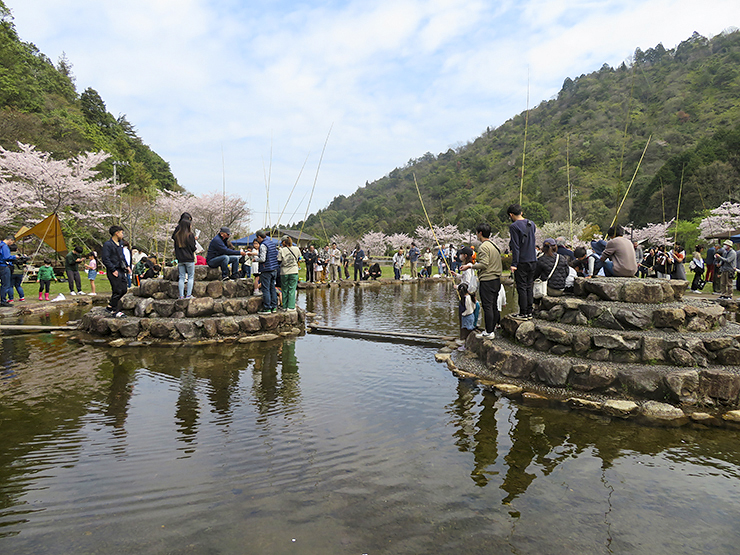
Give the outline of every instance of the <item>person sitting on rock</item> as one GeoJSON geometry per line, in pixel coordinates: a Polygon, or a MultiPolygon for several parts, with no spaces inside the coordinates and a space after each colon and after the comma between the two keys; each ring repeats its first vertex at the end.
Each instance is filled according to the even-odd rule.
{"type": "Polygon", "coordinates": [[[617,225],[609,228],[607,235],[609,240],[600,259],[604,264],[604,271],[606,276],[611,277],[634,277],[637,273],[637,265],[634,246],[631,241],[624,237],[624,232],[622,227],[617,225]]]}
{"type": "Polygon", "coordinates": [[[543,255],[538,258],[535,273],[535,279],[539,279],[543,281],[547,281],[547,292],[548,296],[562,296],[564,290],[566,285],[566,279],[569,273],[569,267],[566,256],[561,255],[557,253],[557,245],[554,239],[548,237],[544,242],[542,248],[543,255]]]}
{"type": "Polygon", "coordinates": [[[232,231],[227,227],[221,227],[219,232],[211,241],[209,245],[206,257],[207,265],[212,268],[221,268],[223,280],[234,279],[238,279],[239,265],[239,258],[245,254],[244,250],[238,251],[233,249],[228,246],[228,240],[232,231]],[[231,274],[229,274],[229,266],[231,266],[231,274]]]}

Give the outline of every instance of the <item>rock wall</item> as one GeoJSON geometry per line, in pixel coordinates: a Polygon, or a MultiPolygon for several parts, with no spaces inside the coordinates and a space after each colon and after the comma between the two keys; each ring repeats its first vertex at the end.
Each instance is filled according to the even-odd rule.
{"type": "Polygon", "coordinates": [[[168,268],[163,279],[144,280],[139,287],[131,288],[121,300],[122,309],[127,314],[127,318],[113,318],[104,308],[94,308],[81,319],[78,329],[87,334],[101,338],[113,346],[153,344],[160,343],[234,341],[243,342],[262,341],[303,333],[305,329],[305,312],[300,309],[293,311],[280,310],[270,314],[257,314],[262,304],[262,296],[252,294],[252,280],[243,279],[221,282],[220,270],[199,266],[196,270],[193,297],[189,299],[178,299],[177,270],[168,268]]]}
{"type": "MultiPolygon", "coordinates": [[[[622,278],[602,278],[598,280],[580,280],[577,297],[548,297],[541,301],[534,319],[528,320],[504,317],[494,340],[471,334],[467,339],[465,353],[452,352],[450,362],[465,368],[466,355],[475,357],[483,366],[481,377],[498,381],[510,381],[524,387],[528,384],[591,409],[596,401],[572,397],[576,391],[588,395],[614,397],[643,407],[649,400],[668,407],[649,406],[656,419],[673,405],[675,418],[666,418],[676,423],[702,408],[733,412],[740,404],[740,326],[727,320],[724,307],[711,300],[681,301],[687,283],[673,281],[656,284],[650,282],[663,281],[622,278]]],[[[636,409],[629,414],[644,413],[636,409]]],[[[596,404],[603,408],[603,399],[596,404]]]]}

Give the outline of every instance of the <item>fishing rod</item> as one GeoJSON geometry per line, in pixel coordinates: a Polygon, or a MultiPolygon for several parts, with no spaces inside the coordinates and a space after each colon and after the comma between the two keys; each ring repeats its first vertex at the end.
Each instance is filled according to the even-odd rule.
{"type": "Polygon", "coordinates": [[[685,165],[682,166],[682,170],[679,191],[677,206],[676,213],[676,222],[675,227],[676,225],[674,236],[674,246],[677,242],[678,229],[679,221],[679,215],[683,184],[684,176],[685,165]]]}
{"type": "Polygon", "coordinates": [[[311,196],[309,197],[309,201],[307,205],[306,212],[299,234],[298,241],[300,241],[306,221],[308,213],[315,189],[321,165],[329,138],[330,135],[333,128],[333,122],[331,125],[324,144],[318,165],[313,185],[311,191],[311,196]]]}
{"type": "MultiPolygon", "coordinates": [[[[421,205],[426,218],[438,247],[438,252],[442,255],[441,257],[445,265],[450,272],[452,271],[448,264],[442,248],[433,226],[426,210],[420,191],[415,173],[413,172],[414,181],[421,205]]],[[[456,293],[459,301],[461,299],[459,291],[455,288],[456,293]]]]}
{"type": "Polygon", "coordinates": [[[568,191],[569,217],[569,241],[573,241],[573,221],[572,198],[572,186],[570,181],[569,162],[569,133],[566,136],[566,168],[568,191]]]}
{"type": "Polygon", "coordinates": [[[619,179],[619,183],[621,183],[623,176],[623,168],[625,153],[626,145],[627,133],[630,117],[631,105],[633,97],[635,73],[635,69],[636,63],[633,63],[632,70],[632,77],[631,81],[630,94],[628,98],[624,132],[623,131],[622,151],[620,160],[619,179]]]}
{"type": "Polygon", "coordinates": [[[310,152],[304,161],[297,178],[286,202],[278,218],[276,226],[279,231],[279,226],[287,206],[291,199],[300,178],[310,155],[310,152]]]}
{"type": "Polygon", "coordinates": [[[520,183],[520,187],[519,204],[522,205],[523,193],[523,188],[525,168],[525,162],[527,139],[529,108],[530,91],[529,72],[528,68],[528,77],[527,96],[526,109],[525,122],[524,139],[522,157],[522,166],[520,183]]]}
{"type": "Polygon", "coordinates": [[[630,191],[645,155],[646,152],[651,140],[652,135],[650,135],[644,149],[636,168],[633,176],[626,191],[624,196],[616,212],[613,220],[610,227],[615,225],[622,207],[630,191]]]}

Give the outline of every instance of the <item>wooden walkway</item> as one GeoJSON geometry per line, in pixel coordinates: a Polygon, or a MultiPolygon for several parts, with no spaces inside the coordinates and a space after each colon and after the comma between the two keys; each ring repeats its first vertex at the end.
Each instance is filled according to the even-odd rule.
{"type": "Polygon", "coordinates": [[[426,343],[436,345],[445,344],[455,340],[455,337],[429,334],[407,333],[391,331],[366,330],[325,326],[317,324],[308,324],[309,331],[316,333],[359,338],[378,341],[426,343]]]}
{"type": "Polygon", "coordinates": [[[5,335],[28,334],[58,332],[61,331],[75,331],[77,327],[71,326],[36,325],[0,325],[0,334],[5,335]]]}

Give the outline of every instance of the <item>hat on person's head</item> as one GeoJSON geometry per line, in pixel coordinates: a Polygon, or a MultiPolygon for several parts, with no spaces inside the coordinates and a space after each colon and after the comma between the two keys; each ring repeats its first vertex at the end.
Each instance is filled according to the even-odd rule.
{"type": "Polygon", "coordinates": [[[231,232],[229,228],[224,226],[225,227],[221,227],[219,232],[222,233],[229,235],[231,235],[231,232]]]}
{"type": "Polygon", "coordinates": [[[723,245],[731,247],[733,246],[733,242],[732,241],[728,239],[723,242],[723,245]]]}
{"type": "Polygon", "coordinates": [[[464,254],[468,256],[468,257],[472,257],[473,253],[473,250],[469,247],[466,246],[461,248],[458,251],[458,255],[464,254]]]}
{"type": "Polygon", "coordinates": [[[557,244],[555,240],[551,238],[546,238],[543,243],[543,245],[557,246],[557,244]]]}

